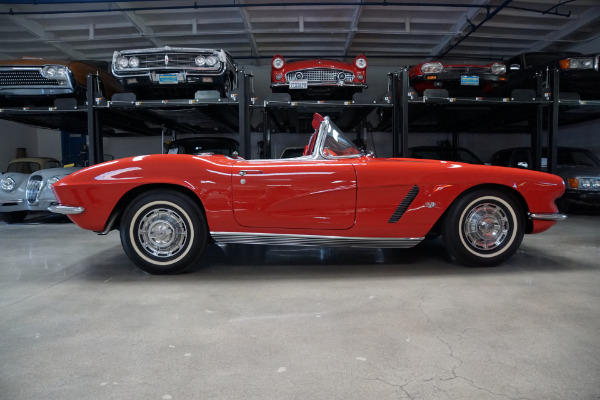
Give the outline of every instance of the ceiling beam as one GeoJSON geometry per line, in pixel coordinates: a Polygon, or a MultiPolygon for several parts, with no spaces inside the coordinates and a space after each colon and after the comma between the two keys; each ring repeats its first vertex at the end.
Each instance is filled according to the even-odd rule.
{"type": "Polygon", "coordinates": [[[546,36],[544,40],[540,40],[529,47],[528,52],[540,51],[551,45],[555,42],[559,41],[590,23],[600,18],[600,7],[591,7],[581,14],[579,18],[565,25],[559,30],[551,33],[546,36]]]}
{"type": "MultiPolygon", "coordinates": [[[[38,40],[54,47],[66,56],[65,58],[74,60],[86,58],[84,54],[76,50],[68,43],[64,42],[53,33],[45,30],[43,26],[38,23],[23,16],[9,15],[7,16],[11,21],[29,32],[37,38],[38,40]]],[[[6,7],[2,7],[4,10],[6,7]]]]}
{"type": "MultiPolygon", "coordinates": [[[[481,12],[482,8],[468,8],[464,14],[459,18],[456,19],[456,23],[454,25],[450,30],[456,33],[453,35],[449,35],[442,39],[436,46],[431,49],[430,56],[434,57],[439,54],[451,43],[453,39],[460,35],[468,23],[468,22],[475,18],[475,16],[481,12]]],[[[483,8],[490,0],[477,0],[472,2],[472,4],[481,6],[483,8]]]]}
{"type": "Polygon", "coordinates": [[[347,58],[350,47],[352,44],[358,28],[359,22],[363,7],[360,5],[355,8],[352,17],[351,25],[346,42],[344,46],[344,56],[347,58]]]}
{"type": "Polygon", "coordinates": [[[251,55],[256,58],[256,64],[260,66],[260,52],[259,52],[255,36],[252,29],[252,22],[249,14],[246,8],[240,8],[239,11],[246,30],[246,35],[249,41],[251,50],[251,55]]]}
{"type": "MultiPolygon", "coordinates": [[[[154,30],[150,27],[147,24],[140,16],[132,11],[121,11],[122,15],[139,31],[142,36],[146,38],[156,47],[164,47],[165,44],[160,38],[156,37],[154,30]]],[[[131,4],[125,3],[114,3],[117,8],[122,10],[123,9],[132,8],[131,4]]]]}

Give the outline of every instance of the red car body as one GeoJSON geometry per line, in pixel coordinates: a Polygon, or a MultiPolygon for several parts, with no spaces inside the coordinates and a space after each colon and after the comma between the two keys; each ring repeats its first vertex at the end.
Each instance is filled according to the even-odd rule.
{"type": "Polygon", "coordinates": [[[286,62],[282,55],[275,55],[272,60],[271,67],[271,88],[274,93],[286,92],[290,94],[293,99],[316,99],[351,100],[354,93],[360,92],[367,87],[366,80],[367,59],[364,55],[360,55],[355,58],[352,64],[333,60],[321,59],[307,60],[286,62]]]}
{"type": "MultiPolygon", "coordinates": [[[[288,159],[247,160],[219,155],[157,155],[141,156],[102,163],[77,172],[57,182],[53,188],[61,205],[52,211],[66,213],[79,227],[103,233],[120,226],[123,241],[135,241],[143,228],[132,228],[128,221],[147,214],[130,205],[140,201],[150,204],[161,204],[160,195],[167,192],[185,197],[205,221],[206,240],[227,243],[279,244],[372,247],[411,247],[441,228],[451,215],[460,214],[455,204],[476,193],[498,193],[503,203],[510,202],[515,210],[502,212],[503,217],[489,216],[486,223],[483,210],[480,220],[484,230],[494,231],[493,220],[515,219],[523,233],[538,233],[550,228],[560,217],[553,201],[565,191],[562,179],[554,175],[533,171],[420,159],[377,159],[362,153],[348,142],[342,145],[331,144],[331,132],[339,141],[341,133],[326,117],[321,123],[317,139],[312,141],[306,156],[288,159]]],[[[141,261],[127,252],[139,266],[152,273],[180,272],[181,266],[170,269],[170,264],[142,255],[141,261]]],[[[472,260],[462,260],[466,265],[494,264],[500,261],[488,256],[483,248],[484,255],[471,255],[472,260]]],[[[177,229],[159,219],[169,235],[160,237],[165,242],[177,229]]],[[[177,208],[180,203],[174,201],[164,209],[177,208]]],[[[499,235],[507,238],[509,228],[499,235]]]]}
{"type": "Polygon", "coordinates": [[[443,63],[439,61],[433,61],[415,65],[408,70],[409,78],[411,87],[415,89],[421,97],[427,89],[447,89],[451,97],[464,96],[483,96],[492,94],[507,81],[506,68],[504,64],[498,62],[485,65],[469,64],[455,64],[443,63]]]}

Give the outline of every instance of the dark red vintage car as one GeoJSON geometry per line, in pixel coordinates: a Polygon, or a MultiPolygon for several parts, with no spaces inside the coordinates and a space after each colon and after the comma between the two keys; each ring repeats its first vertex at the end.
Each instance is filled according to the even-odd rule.
{"type": "Polygon", "coordinates": [[[487,96],[493,93],[507,81],[506,66],[502,63],[496,62],[485,65],[469,64],[455,64],[438,61],[432,61],[419,64],[412,67],[408,70],[410,85],[420,96],[427,95],[426,90],[431,89],[447,89],[449,97],[472,96],[487,96]]]}
{"type": "Polygon", "coordinates": [[[403,248],[415,246],[427,237],[440,233],[452,258],[468,266],[491,266],[502,262],[516,252],[525,233],[538,233],[548,229],[565,216],[558,213],[554,200],[564,193],[564,182],[560,177],[542,172],[423,159],[376,159],[356,148],[329,119],[316,114],[313,123],[317,130],[300,158],[249,160],[221,155],[199,155],[171,154],[140,156],[103,163],[74,173],[54,184],[53,189],[61,204],[50,209],[67,215],[81,228],[104,233],[119,228],[123,248],[134,263],[147,272],[160,274],[180,272],[197,262],[208,242],[261,244],[403,248]]]}
{"type": "Polygon", "coordinates": [[[110,72],[109,63],[101,61],[76,61],[50,60],[39,58],[28,57],[15,60],[0,60],[0,106],[10,107],[15,106],[41,106],[52,105],[54,100],[58,98],[75,98],[80,105],[86,101],[87,75],[98,75],[103,95],[109,100],[113,94],[124,91],[122,86],[110,72]]]}
{"type": "Polygon", "coordinates": [[[288,61],[287,63],[281,55],[275,55],[272,60],[271,67],[271,87],[273,93],[290,93],[292,100],[310,99],[315,100],[351,100],[354,93],[360,92],[367,87],[366,80],[367,59],[364,55],[360,55],[355,58],[352,64],[333,60],[321,59],[288,61]]]}

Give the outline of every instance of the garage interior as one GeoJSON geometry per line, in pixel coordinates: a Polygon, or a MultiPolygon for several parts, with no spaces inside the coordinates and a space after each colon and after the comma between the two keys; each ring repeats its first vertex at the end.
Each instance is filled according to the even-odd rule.
{"type": "MultiPolygon", "coordinates": [[[[0,399],[332,399],[600,399],[600,265],[599,213],[588,208],[569,210],[569,218],[540,235],[526,235],[517,254],[497,268],[468,268],[451,263],[439,238],[410,249],[350,249],[247,245],[210,245],[201,264],[182,276],[154,276],[137,269],[122,251],[117,231],[102,237],[80,229],[61,216],[35,212],[20,224],[0,223],[0,399]]],[[[93,106],[75,109],[0,108],[0,167],[2,171],[22,148],[30,156],[47,156],[65,160],[65,137],[92,141],[91,161],[163,152],[165,140],[200,135],[221,136],[239,139],[245,158],[277,158],[286,147],[305,145],[310,137],[309,120],[314,112],[332,116],[342,129],[362,139],[377,157],[404,156],[409,147],[447,143],[468,148],[485,160],[500,148],[530,146],[535,135],[542,144],[582,147],[600,156],[600,99],[583,102],[566,97],[552,117],[553,104],[537,101],[398,100],[391,89],[402,80],[408,66],[432,59],[478,62],[502,61],[522,52],[553,51],[600,52],[600,6],[596,0],[466,0],[453,2],[228,0],[222,1],[0,1],[0,59],[34,58],[111,61],[114,50],[166,47],[224,48],[235,58],[244,90],[232,101],[191,103],[186,100],[133,105],[116,102],[89,121],[93,106]],[[270,92],[271,58],[277,53],[290,58],[334,58],[347,61],[362,53],[368,58],[367,88],[351,102],[292,102],[270,92]],[[533,127],[530,116],[539,112],[542,123],[533,127]]]]}

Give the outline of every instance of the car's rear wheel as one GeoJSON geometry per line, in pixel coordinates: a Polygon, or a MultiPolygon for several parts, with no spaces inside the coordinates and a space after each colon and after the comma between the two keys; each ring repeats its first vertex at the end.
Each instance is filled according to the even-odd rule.
{"type": "Polygon", "coordinates": [[[499,190],[476,190],[457,199],[449,209],[442,227],[442,237],[452,259],[462,264],[473,267],[485,267],[498,265],[514,254],[522,242],[524,231],[524,216],[518,202],[511,196],[499,190]]]}
{"type": "Polygon", "coordinates": [[[135,198],[124,211],[121,222],[120,235],[123,248],[132,261],[143,270],[152,274],[173,274],[182,272],[197,261],[203,252],[207,242],[208,230],[203,212],[197,204],[185,195],[175,191],[154,190],[142,194],[135,198]]]}

